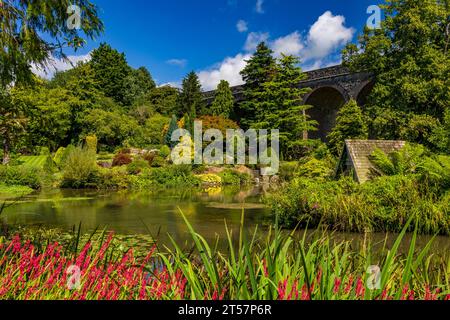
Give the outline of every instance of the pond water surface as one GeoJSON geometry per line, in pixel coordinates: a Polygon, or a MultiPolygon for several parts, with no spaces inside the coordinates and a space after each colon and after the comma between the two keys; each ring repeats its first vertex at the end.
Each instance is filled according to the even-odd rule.
{"type": "MultiPolygon", "coordinates": [[[[97,228],[112,230],[121,235],[150,235],[161,244],[170,245],[169,235],[179,243],[186,243],[191,240],[187,227],[180,213],[182,211],[198,233],[211,243],[218,237],[222,240],[220,246],[226,246],[225,221],[234,234],[236,241],[239,230],[242,212],[244,210],[245,230],[253,232],[257,226],[260,235],[264,236],[271,222],[270,211],[262,203],[261,199],[264,192],[261,187],[252,187],[247,189],[229,188],[193,189],[189,190],[173,189],[134,193],[88,190],[58,190],[44,191],[30,195],[11,206],[3,213],[3,218],[8,224],[19,225],[39,225],[66,230],[70,230],[81,222],[83,232],[89,233],[97,228]]],[[[396,237],[396,234],[372,233],[368,235],[348,233],[333,233],[333,237],[339,240],[352,240],[357,247],[364,244],[368,237],[376,247],[391,246],[396,237]]],[[[450,237],[436,237],[432,250],[446,253],[450,252],[450,237]]],[[[418,239],[418,247],[423,247],[432,237],[421,235],[418,239]]],[[[409,233],[400,247],[400,251],[407,251],[411,236],[409,233]]],[[[299,236],[304,232],[300,231],[299,236]]]]}

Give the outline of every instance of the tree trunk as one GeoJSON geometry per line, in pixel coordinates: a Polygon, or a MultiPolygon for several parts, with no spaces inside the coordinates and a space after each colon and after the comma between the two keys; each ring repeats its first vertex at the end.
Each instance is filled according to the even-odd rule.
{"type": "Polygon", "coordinates": [[[7,165],[10,161],[10,144],[9,139],[5,137],[3,140],[3,165],[7,165]]]}

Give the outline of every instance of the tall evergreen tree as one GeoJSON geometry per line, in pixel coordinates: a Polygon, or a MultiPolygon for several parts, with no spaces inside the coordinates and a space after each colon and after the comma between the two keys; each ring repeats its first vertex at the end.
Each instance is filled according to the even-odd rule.
{"type": "Polygon", "coordinates": [[[244,86],[244,100],[240,105],[237,113],[240,118],[240,122],[244,127],[248,127],[252,126],[258,116],[263,110],[264,99],[262,94],[265,90],[263,84],[272,80],[274,76],[276,67],[276,62],[273,56],[273,51],[263,42],[257,46],[255,54],[247,61],[247,65],[240,73],[245,83],[244,86]]]}
{"type": "Polygon", "coordinates": [[[261,94],[260,111],[256,116],[254,127],[268,129],[280,129],[280,141],[282,152],[285,158],[292,159],[297,157],[297,147],[303,139],[303,133],[315,129],[315,121],[310,120],[306,112],[309,107],[302,104],[303,96],[309,92],[308,88],[299,88],[300,81],[305,80],[307,76],[303,72],[299,66],[300,58],[290,55],[282,55],[274,67],[275,72],[273,78],[262,85],[264,90],[261,94]]]}
{"type": "Polygon", "coordinates": [[[366,124],[366,120],[363,115],[361,108],[358,106],[356,101],[352,99],[345,105],[341,108],[337,115],[336,121],[336,125],[328,136],[328,145],[333,154],[337,155],[341,152],[346,139],[368,139],[368,129],[366,124]]]}
{"type": "Polygon", "coordinates": [[[171,141],[173,132],[180,128],[178,126],[178,121],[176,116],[174,115],[173,115],[168,128],[168,131],[164,139],[164,143],[170,147],[172,148],[175,147],[178,142],[173,142],[172,139],[171,141]]]}
{"type": "Polygon", "coordinates": [[[215,98],[211,106],[209,113],[215,116],[220,116],[228,118],[233,110],[234,106],[234,98],[228,82],[225,80],[221,80],[216,90],[215,94],[215,98]]]}
{"type": "Polygon", "coordinates": [[[132,73],[132,69],[127,63],[124,53],[120,53],[109,45],[105,43],[102,43],[99,48],[95,49],[92,53],[92,58],[90,63],[93,69],[96,81],[98,82],[99,86],[106,96],[112,98],[117,102],[123,104],[123,105],[127,103],[126,98],[126,78],[132,73]]]}
{"type": "Polygon", "coordinates": [[[187,75],[182,84],[182,88],[179,99],[180,112],[179,115],[182,116],[188,114],[190,118],[195,119],[196,116],[201,114],[204,108],[203,95],[201,89],[201,85],[198,77],[196,73],[192,71],[187,75]]]}

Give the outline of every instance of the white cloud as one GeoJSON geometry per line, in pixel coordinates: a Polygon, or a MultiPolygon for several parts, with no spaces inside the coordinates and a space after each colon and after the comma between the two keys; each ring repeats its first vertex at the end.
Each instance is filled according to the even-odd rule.
{"type": "Polygon", "coordinates": [[[186,66],[187,62],[187,60],[185,59],[169,59],[171,60],[167,60],[166,63],[172,65],[184,68],[186,66]]]}
{"type": "Polygon", "coordinates": [[[306,38],[302,37],[299,30],[271,41],[269,33],[255,32],[249,33],[244,47],[245,53],[238,54],[234,57],[229,57],[211,69],[202,71],[198,73],[202,86],[204,90],[214,90],[221,80],[227,80],[232,86],[244,83],[239,73],[246,65],[245,60],[249,59],[259,43],[263,41],[269,45],[277,57],[283,53],[286,54],[299,55],[303,63],[303,69],[307,71],[340,64],[339,55],[335,55],[336,49],[352,40],[355,30],[352,28],[345,27],[345,17],[341,16],[335,16],[329,11],[327,11],[317,19],[317,20],[311,27],[306,38]]]}
{"type": "Polygon", "coordinates": [[[352,40],[355,30],[352,28],[345,27],[345,16],[334,16],[330,11],[326,11],[323,15],[321,15],[315,23],[311,27],[307,39],[306,49],[302,58],[306,60],[313,59],[320,59],[326,57],[340,46],[345,44],[352,40]]]}
{"type": "Polygon", "coordinates": [[[281,53],[288,55],[299,55],[304,46],[302,42],[301,36],[298,31],[296,31],[286,36],[281,37],[272,42],[270,45],[276,56],[281,56],[281,53]]]}
{"type": "Polygon", "coordinates": [[[180,89],[182,86],[181,82],[166,82],[168,83],[163,83],[158,85],[158,87],[170,86],[171,87],[180,89]]]}
{"type": "Polygon", "coordinates": [[[75,56],[76,55],[69,56],[65,59],[59,59],[54,57],[50,58],[47,62],[47,67],[44,69],[35,65],[32,65],[32,71],[37,75],[42,78],[47,79],[51,79],[57,71],[66,71],[76,67],[78,63],[83,62],[87,62],[91,60],[91,53],[85,55],[75,56]]]}
{"type": "Polygon", "coordinates": [[[264,4],[264,0],[257,0],[255,7],[256,12],[260,14],[263,14],[264,13],[263,4],[264,4]]]}
{"type": "Polygon", "coordinates": [[[248,30],[248,26],[247,22],[243,20],[239,20],[236,25],[237,29],[240,33],[247,32],[248,30]]]}
{"type": "Polygon", "coordinates": [[[198,76],[203,89],[206,91],[215,89],[221,80],[225,80],[229,82],[231,86],[243,84],[243,81],[240,72],[246,65],[246,60],[250,59],[250,54],[239,54],[234,57],[228,57],[223,61],[214,67],[209,70],[199,72],[198,76]]]}
{"type": "Polygon", "coordinates": [[[254,51],[255,51],[259,43],[264,42],[266,42],[269,38],[269,33],[253,32],[252,32],[248,34],[246,42],[244,46],[244,49],[249,52],[254,51]]]}

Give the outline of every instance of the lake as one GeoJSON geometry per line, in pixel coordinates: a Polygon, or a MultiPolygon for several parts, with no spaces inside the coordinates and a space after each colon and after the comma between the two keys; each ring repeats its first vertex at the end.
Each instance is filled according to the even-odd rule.
{"type": "MultiPolygon", "coordinates": [[[[3,218],[8,224],[23,225],[39,225],[66,230],[70,230],[81,222],[83,232],[88,233],[98,228],[112,230],[121,235],[150,235],[161,244],[166,245],[170,244],[169,234],[179,243],[185,243],[191,239],[179,210],[184,213],[196,231],[212,244],[218,235],[221,240],[221,246],[226,246],[225,220],[230,229],[234,230],[234,239],[237,240],[242,212],[244,209],[246,230],[253,232],[257,226],[260,235],[264,235],[271,221],[270,210],[262,204],[261,199],[264,192],[263,187],[235,188],[228,188],[192,189],[167,189],[149,192],[119,192],[88,190],[53,190],[37,192],[26,197],[7,209],[3,214],[3,218]]],[[[367,235],[350,233],[333,233],[333,238],[352,241],[358,246],[363,245],[365,239],[370,238],[375,248],[382,248],[385,243],[390,247],[397,236],[395,234],[371,233],[367,235]]],[[[432,251],[450,252],[450,237],[436,237],[432,251]]],[[[431,236],[419,236],[417,247],[421,247],[430,240],[431,236]]],[[[404,253],[407,249],[411,235],[408,234],[400,249],[404,253]]],[[[302,236],[301,230],[297,235],[302,236]]]]}

